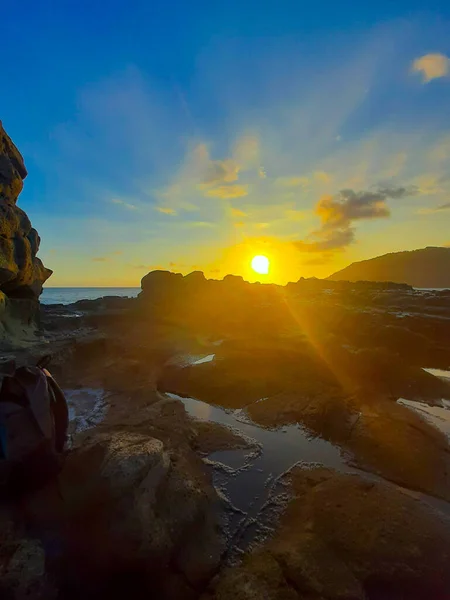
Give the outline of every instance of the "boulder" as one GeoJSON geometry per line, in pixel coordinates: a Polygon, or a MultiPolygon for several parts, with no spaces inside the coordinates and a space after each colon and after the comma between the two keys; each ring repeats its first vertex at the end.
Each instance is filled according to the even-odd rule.
{"type": "Polygon", "coordinates": [[[216,518],[217,496],[198,463],[181,451],[177,456],[161,440],[136,432],[116,430],[97,434],[73,452],[68,458],[61,476],[61,493],[70,512],[68,516],[69,527],[65,545],[65,568],[59,573],[60,587],[70,582],[76,587],[75,597],[117,597],[118,592],[129,593],[131,586],[140,592],[135,597],[153,597],[163,599],[194,598],[198,587],[204,585],[218,565],[223,548],[216,518]]]}

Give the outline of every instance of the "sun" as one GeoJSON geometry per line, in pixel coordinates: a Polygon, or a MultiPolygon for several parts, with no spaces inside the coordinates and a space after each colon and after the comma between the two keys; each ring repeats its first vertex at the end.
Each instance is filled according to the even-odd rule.
{"type": "Polygon", "coordinates": [[[266,256],[262,255],[257,255],[253,257],[251,262],[251,266],[254,271],[260,274],[268,274],[269,270],[270,262],[266,256]]]}

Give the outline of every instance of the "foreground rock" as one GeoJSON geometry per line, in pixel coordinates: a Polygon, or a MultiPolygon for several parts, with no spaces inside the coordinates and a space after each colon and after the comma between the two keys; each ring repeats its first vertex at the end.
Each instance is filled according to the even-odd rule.
{"type": "Polygon", "coordinates": [[[0,343],[6,340],[14,343],[33,333],[38,320],[39,310],[38,298],[42,290],[42,286],[52,272],[44,266],[37,256],[40,240],[38,233],[32,226],[26,213],[15,204],[23,186],[23,180],[27,174],[22,157],[5,131],[0,121],[0,343]]]}
{"type": "Polygon", "coordinates": [[[294,600],[306,598],[310,600],[382,600],[402,598],[417,600],[444,600],[450,596],[450,573],[447,566],[450,556],[450,524],[442,516],[390,486],[363,480],[356,476],[341,475],[322,469],[307,471],[297,469],[292,474],[292,489],[294,496],[281,520],[280,526],[275,538],[257,551],[246,556],[241,565],[223,572],[202,600],[256,600],[262,598],[269,600],[294,600]]]}
{"type": "Polygon", "coordinates": [[[216,505],[218,500],[203,471],[200,462],[182,452],[175,453],[160,440],[138,433],[116,431],[95,436],[69,456],[61,477],[61,491],[66,503],[70,507],[65,553],[65,570],[59,573],[60,584],[69,583],[75,597],[119,597],[121,593],[129,594],[129,586],[136,590],[134,597],[143,597],[147,594],[163,599],[196,598],[197,588],[205,584],[218,564],[224,546],[217,526],[216,505]]]}

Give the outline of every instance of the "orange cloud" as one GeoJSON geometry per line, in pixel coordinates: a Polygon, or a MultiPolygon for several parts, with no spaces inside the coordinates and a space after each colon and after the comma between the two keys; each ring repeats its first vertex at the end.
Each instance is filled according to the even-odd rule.
{"type": "Polygon", "coordinates": [[[449,74],[450,70],[450,59],[445,55],[438,53],[430,53],[414,60],[411,69],[413,72],[422,73],[423,83],[427,83],[434,79],[443,77],[449,74]]]}

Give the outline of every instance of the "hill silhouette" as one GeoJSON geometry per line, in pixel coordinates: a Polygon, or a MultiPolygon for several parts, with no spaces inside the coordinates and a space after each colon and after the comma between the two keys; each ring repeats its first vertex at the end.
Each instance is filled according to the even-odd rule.
{"type": "Polygon", "coordinates": [[[389,281],[408,284],[414,287],[425,288],[439,288],[450,287],[450,248],[444,247],[427,247],[422,249],[392,253],[387,254],[367,260],[356,262],[328,277],[329,280],[337,281],[341,280],[354,281],[389,281]]]}

